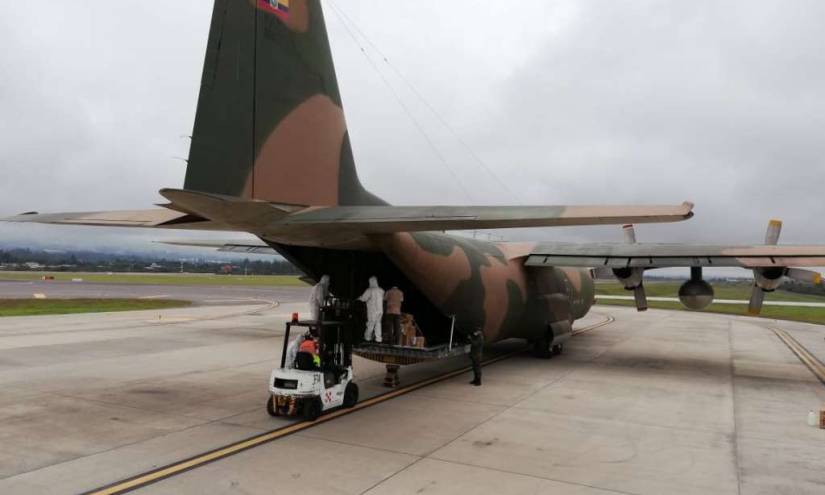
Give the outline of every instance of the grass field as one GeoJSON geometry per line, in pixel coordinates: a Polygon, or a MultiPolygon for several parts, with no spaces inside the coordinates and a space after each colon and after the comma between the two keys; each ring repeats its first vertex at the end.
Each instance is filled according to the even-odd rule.
{"type": "Polygon", "coordinates": [[[81,278],[84,282],[99,283],[157,285],[199,285],[222,286],[258,286],[283,287],[288,286],[303,287],[307,285],[296,276],[256,275],[243,276],[237,275],[191,274],[112,273],[114,274],[99,273],[43,272],[6,272],[0,272],[0,280],[20,280],[25,281],[40,280],[45,276],[53,276],[58,281],[70,281],[81,278]]]}
{"type": "MultiPolygon", "coordinates": [[[[750,300],[751,284],[746,282],[712,282],[716,300],[717,299],[750,300]]],[[[644,281],[647,297],[678,297],[678,292],[681,282],[672,282],[644,281]]],[[[787,292],[780,290],[766,294],[765,301],[773,301],[814,302],[825,303],[825,297],[787,292]]],[[[596,287],[596,294],[609,295],[632,296],[632,292],[626,290],[617,282],[597,282],[596,287]]]]}
{"type": "Polygon", "coordinates": [[[90,313],[125,311],[167,309],[190,306],[190,301],[172,300],[117,299],[6,299],[0,301],[0,317],[17,316],[48,315],[90,313]]]}
{"type": "MultiPolygon", "coordinates": [[[[825,308],[770,306],[765,304],[759,317],[765,318],[797,321],[821,324],[825,324],[825,308]]],[[[714,284],[715,298],[720,299],[748,300],[750,296],[751,284],[744,283],[726,283],[714,284]]],[[[645,286],[648,297],[678,297],[679,282],[657,282],[646,281],[645,286]]],[[[825,297],[776,291],[766,294],[765,301],[773,301],[812,302],[825,303],[825,297]]],[[[712,304],[702,312],[750,316],[747,313],[747,305],[712,304]]],[[[598,282],[596,286],[596,294],[629,296],[633,293],[625,290],[620,284],[614,282],[598,282]]],[[[686,310],[679,302],[649,301],[648,306],[655,309],[686,310]]],[[[598,304],[605,305],[634,306],[634,302],[630,300],[599,300],[598,304]]]]}

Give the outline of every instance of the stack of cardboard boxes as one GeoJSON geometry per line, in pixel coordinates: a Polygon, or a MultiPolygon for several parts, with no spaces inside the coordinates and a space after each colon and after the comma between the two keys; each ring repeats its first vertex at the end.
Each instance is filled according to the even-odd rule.
{"type": "Polygon", "coordinates": [[[416,324],[413,316],[405,313],[401,317],[401,323],[402,333],[401,344],[402,346],[422,348],[426,347],[426,340],[421,331],[416,324]]]}
{"type": "Polygon", "coordinates": [[[382,322],[382,330],[384,342],[391,345],[396,345],[408,347],[426,348],[426,339],[411,314],[402,313],[400,318],[401,328],[401,334],[396,342],[392,340],[392,321],[386,313],[382,322]]]}

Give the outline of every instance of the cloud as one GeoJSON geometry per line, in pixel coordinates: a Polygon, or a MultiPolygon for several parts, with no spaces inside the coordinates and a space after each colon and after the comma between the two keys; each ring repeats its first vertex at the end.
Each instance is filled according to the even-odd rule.
{"type": "MultiPolygon", "coordinates": [[[[815,1],[684,2],[670,1],[605,2],[601,1],[441,2],[424,9],[418,2],[325,1],[326,15],[360,175],[373,191],[399,204],[677,203],[688,198],[697,203],[695,219],[680,224],[638,227],[642,241],[760,242],[768,219],[779,216],[787,222],[783,242],[817,242],[825,224],[822,218],[825,144],[825,31],[821,27],[825,4],[815,1]]],[[[126,2],[54,3],[42,9],[11,2],[0,21],[0,160],[0,213],[146,207],[159,200],[157,189],[181,185],[185,166],[171,157],[186,157],[192,125],[211,9],[199,0],[180,1],[163,7],[135,0],[126,2]]],[[[572,240],[620,240],[615,226],[506,232],[508,237],[572,240]]],[[[97,230],[82,230],[79,237],[93,244],[97,230]]]]}
{"type": "MultiPolygon", "coordinates": [[[[640,226],[643,240],[703,242],[760,242],[769,217],[786,219],[785,241],[817,242],[810,234],[825,227],[821,218],[825,147],[825,54],[821,49],[825,36],[818,23],[825,5],[810,1],[789,6],[782,2],[640,2],[521,3],[518,11],[490,25],[465,2],[452,2],[438,13],[450,19],[461,19],[463,30],[451,23],[446,34],[432,29],[423,38],[404,28],[406,21],[379,21],[366,16],[360,22],[388,51],[394,48],[389,30],[399,39],[417,41],[393,58],[395,66],[422,66],[420,58],[433,58],[436,69],[406,76],[441,110],[507,187],[503,189],[465,153],[450,154],[467,190],[484,192],[473,200],[495,203],[513,200],[512,189],[520,203],[677,203],[687,199],[697,203],[695,220],[667,226],[640,226]],[[456,33],[485,33],[484,42],[461,44],[456,33]],[[500,42],[487,58],[480,56],[491,43],[500,42]],[[536,30],[536,23],[554,27],[536,30]]],[[[357,143],[365,152],[376,189],[412,201],[422,197],[427,201],[464,196],[455,183],[445,194],[443,187],[394,190],[388,172],[376,168],[369,139],[357,143]]],[[[513,232],[520,238],[531,236],[575,240],[620,238],[614,227],[513,232]]],[[[407,132],[403,141],[416,143],[418,160],[430,181],[451,184],[451,180],[414,132],[407,132]]],[[[359,128],[371,119],[369,107],[351,113],[350,124],[359,128]]],[[[423,115],[437,142],[450,142],[449,133],[423,115]]],[[[396,143],[401,137],[383,134],[379,141],[396,143]]],[[[354,92],[359,84],[352,80],[344,89],[354,92]]],[[[370,80],[369,71],[360,71],[358,80],[370,80]]],[[[423,15],[411,22],[420,32],[423,15]]],[[[395,161],[405,167],[405,155],[395,161]]],[[[356,93],[358,101],[369,96],[356,93]]]]}

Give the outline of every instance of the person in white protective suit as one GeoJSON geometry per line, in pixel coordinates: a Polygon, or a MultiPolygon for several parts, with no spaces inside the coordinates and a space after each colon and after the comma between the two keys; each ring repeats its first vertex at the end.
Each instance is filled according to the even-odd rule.
{"type": "Polygon", "coordinates": [[[309,303],[310,309],[310,319],[317,322],[320,318],[320,310],[323,305],[325,300],[329,293],[329,289],[330,279],[328,275],[323,275],[318,283],[311,290],[309,303]]]}
{"type": "Polygon", "coordinates": [[[358,299],[366,304],[367,314],[367,323],[364,338],[367,341],[374,341],[378,343],[382,343],[382,329],[381,322],[383,314],[383,307],[385,291],[380,288],[376,277],[369,278],[369,287],[358,299]]]}

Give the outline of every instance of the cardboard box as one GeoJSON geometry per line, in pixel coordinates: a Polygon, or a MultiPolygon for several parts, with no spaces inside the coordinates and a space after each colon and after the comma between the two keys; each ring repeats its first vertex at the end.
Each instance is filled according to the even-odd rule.
{"type": "Polygon", "coordinates": [[[404,337],[403,341],[405,346],[414,346],[416,335],[415,328],[409,327],[404,329],[404,337]]]}
{"type": "Polygon", "coordinates": [[[820,412],[819,422],[819,426],[821,429],[825,429],[825,409],[822,409],[820,412]]]}
{"type": "Polygon", "coordinates": [[[402,314],[401,319],[402,334],[401,345],[406,346],[415,346],[415,339],[419,334],[416,324],[412,316],[408,314],[402,314]]]}

